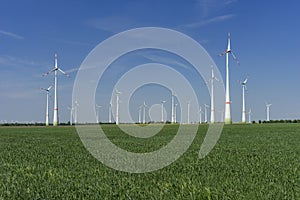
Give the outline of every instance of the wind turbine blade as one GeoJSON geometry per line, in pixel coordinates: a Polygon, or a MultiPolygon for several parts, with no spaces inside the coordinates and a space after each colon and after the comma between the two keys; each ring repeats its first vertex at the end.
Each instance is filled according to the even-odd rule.
{"type": "Polygon", "coordinates": [[[55,68],[51,70],[42,75],[42,76],[46,76],[55,71],[56,69],[55,68]]]}
{"type": "Polygon", "coordinates": [[[57,70],[61,72],[63,74],[69,77],[69,74],[68,74],[59,68],[57,70]]]}
{"type": "Polygon", "coordinates": [[[230,52],[233,58],[236,62],[239,66],[240,64],[240,63],[236,56],[235,55],[231,50],[230,52]]]}
{"type": "Polygon", "coordinates": [[[52,86],[49,86],[47,89],[48,91],[51,90],[52,86]]]}
{"type": "Polygon", "coordinates": [[[224,56],[226,53],[226,51],[223,52],[218,54],[218,56],[224,56]]]}

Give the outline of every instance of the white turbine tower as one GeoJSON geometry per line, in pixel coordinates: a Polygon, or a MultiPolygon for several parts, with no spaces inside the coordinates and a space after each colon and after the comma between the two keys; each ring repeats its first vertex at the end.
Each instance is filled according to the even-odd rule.
{"type": "Polygon", "coordinates": [[[208,108],[210,107],[206,104],[204,104],[205,108],[205,113],[204,111],[205,117],[205,123],[208,123],[207,116],[207,108],[208,108]]]}
{"type": "Polygon", "coordinates": [[[171,99],[171,123],[174,123],[175,121],[175,116],[174,113],[175,115],[174,110],[174,94],[172,90],[171,99]]]}
{"type": "Polygon", "coordinates": [[[138,109],[138,123],[141,124],[141,116],[142,110],[142,106],[139,106],[138,109]]]}
{"type": "Polygon", "coordinates": [[[210,123],[214,123],[215,122],[215,118],[214,103],[214,83],[215,79],[216,81],[220,81],[215,77],[213,69],[213,65],[212,67],[211,78],[209,79],[211,80],[207,81],[211,83],[211,110],[210,123]]]}
{"type": "Polygon", "coordinates": [[[49,88],[40,88],[45,91],[46,91],[46,112],[45,125],[48,126],[49,126],[49,92],[52,87],[52,86],[47,87],[49,88]]]}
{"type": "Polygon", "coordinates": [[[119,122],[119,95],[122,93],[117,90],[115,91],[116,97],[116,123],[118,126],[119,122]]]}
{"type": "Polygon", "coordinates": [[[270,121],[270,106],[273,105],[266,102],[266,108],[267,114],[266,112],[267,116],[267,121],[270,121]]]}
{"type": "Polygon", "coordinates": [[[108,115],[109,118],[109,123],[112,123],[112,104],[110,101],[109,106],[109,114],[108,112],[109,116],[108,115]]]}
{"type": "Polygon", "coordinates": [[[72,127],[73,117],[73,112],[74,108],[72,106],[67,108],[69,109],[67,110],[70,110],[70,124],[72,127]]]}
{"type": "Polygon", "coordinates": [[[165,99],[164,101],[163,99],[161,102],[161,122],[164,123],[164,103],[166,103],[165,99]]]}
{"type": "Polygon", "coordinates": [[[76,99],[72,108],[74,109],[74,124],[77,124],[78,123],[77,119],[78,121],[78,109],[79,105],[77,101],[76,99]]]}
{"type": "Polygon", "coordinates": [[[147,106],[144,100],[143,109],[143,124],[147,123],[146,122],[146,108],[147,106]]]}
{"type": "Polygon", "coordinates": [[[248,114],[248,122],[251,123],[251,118],[252,112],[250,107],[248,114]]]}
{"type": "Polygon", "coordinates": [[[103,106],[99,105],[96,104],[96,112],[97,122],[99,125],[100,121],[100,108],[103,106]]]}
{"type": "Polygon", "coordinates": [[[230,103],[231,105],[230,96],[229,75],[229,56],[228,54],[230,53],[235,61],[239,64],[239,63],[236,57],[231,50],[230,43],[230,33],[228,33],[228,42],[227,49],[222,53],[218,55],[221,56],[222,56],[226,54],[226,92],[225,109],[225,124],[231,124],[232,122],[231,118],[230,103]]]}
{"type": "Polygon", "coordinates": [[[51,70],[43,75],[44,76],[45,76],[53,72],[54,72],[54,105],[53,122],[53,126],[57,126],[59,122],[58,119],[58,105],[57,88],[57,72],[59,71],[63,74],[67,76],[70,76],[64,72],[64,71],[59,68],[58,67],[57,58],[57,54],[55,54],[55,58],[54,69],[51,70]]]}
{"type": "Polygon", "coordinates": [[[178,104],[174,104],[174,123],[177,123],[177,108],[178,104]]]}
{"type": "Polygon", "coordinates": [[[202,116],[203,110],[202,112],[202,107],[200,105],[199,109],[199,113],[198,111],[199,115],[199,123],[202,124],[202,116]]]}
{"type": "Polygon", "coordinates": [[[245,90],[247,90],[246,84],[248,80],[248,78],[246,78],[242,83],[241,81],[242,87],[242,123],[246,123],[246,112],[245,97],[245,90]]]}

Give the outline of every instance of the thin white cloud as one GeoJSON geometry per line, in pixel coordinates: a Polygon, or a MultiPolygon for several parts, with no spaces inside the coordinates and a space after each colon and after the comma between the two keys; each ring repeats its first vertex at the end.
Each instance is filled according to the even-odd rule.
{"type": "Polygon", "coordinates": [[[4,55],[0,55],[0,66],[15,67],[28,67],[37,66],[46,65],[43,63],[37,63],[37,62],[24,59],[12,56],[4,55]]]}
{"type": "Polygon", "coordinates": [[[211,13],[220,12],[220,11],[225,9],[229,6],[239,1],[237,0],[197,0],[195,6],[202,14],[202,17],[207,17],[211,15],[211,13]]]}
{"type": "Polygon", "coordinates": [[[135,27],[135,23],[133,20],[126,17],[116,16],[111,16],[113,17],[108,17],[100,19],[93,19],[88,21],[87,23],[88,25],[97,29],[98,29],[110,32],[115,33],[129,29],[135,27]]]}
{"type": "Polygon", "coordinates": [[[196,28],[204,26],[209,24],[221,22],[229,20],[235,17],[235,15],[233,14],[226,14],[228,15],[223,15],[207,19],[201,20],[200,22],[192,23],[184,25],[184,27],[189,28],[196,28]]]}
{"type": "Polygon", "coordinates": [[[6,31],[2,30],[0,30],[0,35],[3,35],[8,36],[15,39],[21,39],[19,40],[24,39],[24,37],[11,32],[6,31]]]}

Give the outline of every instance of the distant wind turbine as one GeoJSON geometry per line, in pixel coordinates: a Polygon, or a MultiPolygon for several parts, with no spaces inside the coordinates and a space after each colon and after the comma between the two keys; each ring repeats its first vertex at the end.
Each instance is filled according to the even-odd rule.
{"type": "Polygon", "coordinates": [[[52,87],[52,86],[47,87],[49,88],[40,88],[45,91],[46,91],[46,114],[45,125],[48,126],[49,126],[49,92],[52,87]]]}
{"type": "Polygon", "coordinates": [[[205,113],[205,123],[207,123],[208,122],[207,117],[207,108],[208,108],[210,107],[206,104],[204,104],[205,110],[204,115],[205,113]]]}
{"type": "Polygon", "coordinates": [[[109,116],[109,123],[112,123],[112,104],[110,101],[109,106],[109,110],[108,108],[109,112],[108,114],[109,114],[108,118],[109,116]]]}
{"type": "Polygon", "coordinates": [[[69,109],[67,110],[70,110],[70,124],[72,127],[73,117],[73,112],[74,108],[72,106],[67,108],[69,109]]]}
{"type": "Polygon", "coordinates": [[[101,105],[97,105],[96,103],[96,112],[97,122],[99,125],[100,121],[100,111],[99,111],[102,106],[101,105]]]}
{"type": "Polygon", "coordinates": [[[144,100],[143,109],[143,124],[147,123],[146,122],[146,108],[147,106],[144,100]]]}
{"type": "Polygon", "coordinates": [[[174,104],[174,123],[177,123],[177,108],[178,104],[174,104]]]}
{"type": "Polygon", "coordinates": [[[79,105],[77,101],[76,99],[72,108],[74,109],[74,123],[77,124],[78,120],[77,122],[78,116],[78,109],[79,105]]]}
{"type": "Polygon", "coordinates": [[[119,122],[119,95],[122,93],[117,90],[115,91],[116,97],[116,123],[118,126],[119,122]]]}
{"type": "Polygon", "coordinates": [[[213,69],[213,65],[212,67],[211,78],[209,79],[211,80],[207,81],[211,83],[211,110],[210,123],[214,123],[215,122],[215,118],[214,103],[214,83],[215,79],[216,81],[220,81],[215,77],[213,69]]]}
{"type": "Polygon", "coordinates": [[[166,103],[165,99],[164,101],[163,99],[161,102],[161,122],[164,123],[164,103],[166,103]]]}
{"type": "Polygon", "coordinates": [[[202,107],[200,105],[199,110],[199,123],[202,124],[202,116],[203,110],[202,112],[202,107]]]}
{"type": "Polygon", "coordinates": [[[239,64],[239,62],[235,55],[233,53],[230,46],[230,33],[228,33],[228,42],[227,49],[222,53],[218,55],[221,56],[222,56],[226,54],[226,94],[225,111],[225,124],[231,124],[232,122],[231,118],[230,103],[231,105],[230,96],[230,87],[229,82],[230,84],[229,77],[229,56],[228,54],[230,53],[235,61],[239,64]]]}
{"type": "Polygon", "coordinates": [[[58,71],[67,76],[69,76],[69,75],[59,68],[58,69],[57,58],[57,54],[55,54],[55,58],[54,69],[51,70],[43,75],[44,76],[45,76],[53,72],[54,72],[54,105],[53,122],[53,126],[57,126],[59,122],[58,121],[58,107],[57,90],[57,73],[58,71]]]}
{"type": "Polygon", "coordinates": [[[175,116],[174,113],[175,115],[174,110],[174,94],[172,90],[171,99],[171,123],[174,123],[175,121],[175,116]]]}
{"type": "Polygon", "coordinates": [[[142,105],[138,107],[138,123],[141,124],[141,117],[142,109],[142,105]]]}
{"type": "Polygon", "coordinates": [[[245,90],[247,90],[246,84],[248,80],[248,78],[246,78],[242,83],[240,80],[240,82],[242,85],[242,123],[246,123],[246,112],[245,97],[245,90]]]}
{"type": "Polygon", "coordinates": [[[266,102],[266,108],[267,114],[266,112],[267,116],[267,121],[270,121],[270,107],[273,105],[266,102]]]}
{"type": "Polygon", "coordinates": [[[250,107],[248,114],[248,122],[251,123],[251,118],[252,112],[250,107]]]}

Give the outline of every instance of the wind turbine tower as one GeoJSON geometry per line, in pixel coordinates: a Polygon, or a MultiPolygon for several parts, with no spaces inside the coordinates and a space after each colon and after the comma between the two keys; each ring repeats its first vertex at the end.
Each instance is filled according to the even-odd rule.
{"type": "Polygon", "coordinates": [[[100,121],[100,108],[103,106],[99,105],[96,104],[96,113],[97,121],[98,125],[100,121]]]}
{"type": "Polygon", "coordinates": [[[144,100],[143,109],[143,124],[147,123],[146,122],[146,108],[147,106],[144,100]]]}
{"type": "Polygon", "coordinates": [[[178,104],[174,104],[174,123],[177,123],[177,108],[178,104]]]}
{"type": "Polygon", "coordinates": [[[112,123],[112,104],[110,101],[109,106],[109,123],[112,123]]]}
{"type": "Polygon", "coordinates": [[[78,117],[77,119],[78,115],[78,109],[79,103],[78,105],[77,99],[74,103],[74,106],[71,108],[74,108],[74,124],[76,125],[78,121],[77,122],[78,117]]]}
{"type": "Polygon", "coordinates": [[[54,105],[53,122],[53,126],[57,126],[59,122],[58,119],[58,107],[57,90],[57,73],[58,71],[67,76],[70,76],[64,72],[64,71],[59,68],[58,67],[57,59],[57,55],[55,52],[55,58],[54,69],[51,70],[43,75],[44,76],[45,76],[53,72],[54,72],[54,105]]]}
{"type": "Polygon", "coordinates": [[[218,81],[218,79],[216,78],[214,74],[213,67],[212,68],[211,79],[208,81],[211,82],[211,110],[210,123],[214,123],[215,122],[215,118],[214,103],[214,80],[218,81]]]}
{"type": "Polygon", "coordinates": [[[202,116],[203,110],[202,112],[202,107],[200,105],[199,110],[199,123],[202,124],[202,116]]]}
{"type": "Polygon", "coordinates": [[[52,86],[47,87],[49,88],[40,88],[45,91],[46,91],[46,114],[45,125],[48,126],[49,126],[49,92],[52,87],[52,86]]]}
{"type": "Polygon", "coordinates": [[[235,61],[239,64],[239,63],[236,57],[231,50],[230,43],[230,33],[228,33],[228,43],[227,48],[223,53],[219,54],[221,56],[226,55],[226,92],[225,109],[225,124],[231,124],[232,122],[231,118],[231,114],[230,103],[231,105],[230,96],[230,87],[229,82],[230,84],[229,77],[229,56],[228,54],[230,53],[235,61]]]}
{"type": "Polygon", "coordinates": [[[117,89],[115,93],[116,95],[116,125],[120,124],[119,123],[119,96],[121,93],[121,91],[120,93],[117,89]]]}
{"type": "Polygon", "coordinates": [[[142,106],[139,106],[138,109],[138,123],[141,124],[141,118],[142,106]]]}
{"type": "Polygon", "coordinates": [[[251,123],[251,118],[252,112],[250,107],[248,114],[248,122],[251,123]]]}
{"type": "Polygon", "coordinates": [[[70,124],[72,127],[73,117],[73,112],[74,108],[72,106],[67,108],[70,110],[70,124]]]}
{"type": "Polygon", "coordinates": [[[174,113],[175,115],[174,110],[174,94],[172,90],[171,99],[171,123],[174,123],[175,121],[175,116],[174,113]]]}
{"type": "Polygon", "coordinates": [[[270,121],[270,106],[273,104],[270,104],[266,103],[267,119],[267,121],[270,121]]]}
{"type": "Polygon", "coordinates": [[[205,108],[205,113],[204,111],[205,117],[205,123],[207,123],[208,122],[207,117],[207,108],[208,108],[210,107],[206,104],[204,104],[205,108]]]}
{"type": "Polygon", "coordinates": [[[246,78],[242,83],[242,123],[246,123],[246,113],[245,98],[245,90],[247,89],[246,84],[248,80],[248,78],[246,78]]]}
{"type": "Polygon", "coordinates": [[[166,103],[166,101],[164,100],[162,101],[161,102],[161,122],[164,123],[164,103],[166,103]]]}

